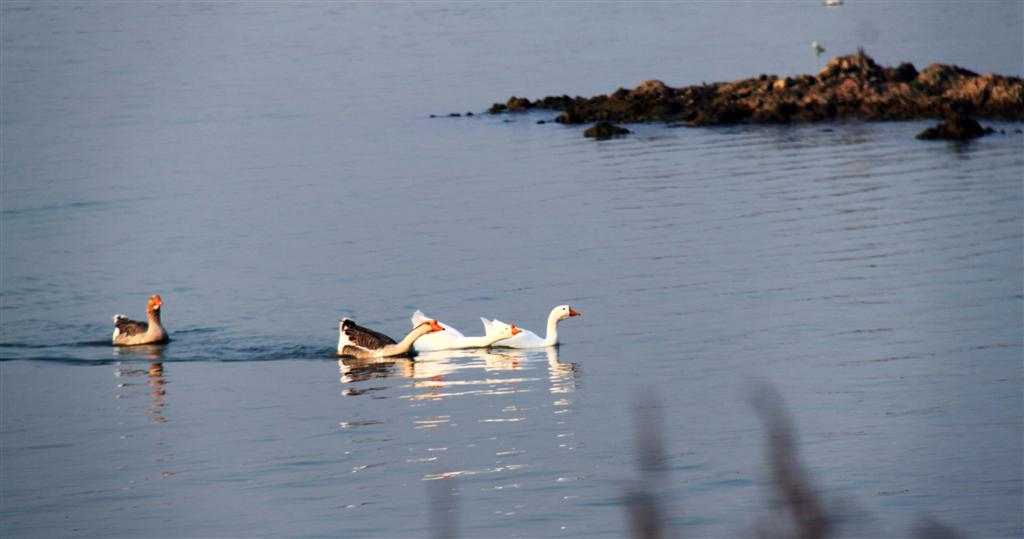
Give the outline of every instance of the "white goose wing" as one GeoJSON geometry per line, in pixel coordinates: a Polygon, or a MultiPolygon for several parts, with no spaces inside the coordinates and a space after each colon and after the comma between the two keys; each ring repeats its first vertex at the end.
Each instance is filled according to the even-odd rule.
{"type": "Polygon", "coordinates": [[[485,335],[489,336],[493,335],[501,330],[504,325],[504,323],[497,319],[489,320],[483,317],[480,318],[485,330],[485,335]]]}
{"type": "MultiPolygon", "coordinates": [[[[498,347],[517,348],[533,348],[543,346],[544,339],[543,339],[530,330],[520,328],[520,333],[512,337],[496,341],[492,346],[498,347]]],[[[485,324],[489,335],[493,332],[498,332],[505,323],[495,319],[485,324]]]]}
{"type": "Polygon", "coordinates": [[[430,319],[420,310],[416,310],[410,318],[411,324],[413,328],[418,326],[422,323],[427,321],[430,319]]]}
{"type": "MultiPolygon", "coordinates": [[[[456,329],[442,322],[438,321],[445,331],[427,334],[422,336],[414,342],[413,349],[418,352],[423,352],[452,349],[457,347],[457,341],[463,339],[464,335],[456,329]]],[[[410,319],[414,327],[424,322],[431,320],[422,311],[418,310],[413,313],[410,319]]]]}
{"type": "MultiPolygon", "coordinates": [[[[443,333],[436,333],[425,335],[416,342],[428,337],[434,337],[436,341],[438,337],[443,336],[444,340],[453,340],[457,338],[463,338],[464,336],[460,331],[438,320],[438,324],[442,326],[446,331],[443,333]]],[[[410,319],[412,323],[413,328],[424,322],[431,320],[431,318],[427,317],[422,311],[418,310],[413,313],[410,319]]]]}

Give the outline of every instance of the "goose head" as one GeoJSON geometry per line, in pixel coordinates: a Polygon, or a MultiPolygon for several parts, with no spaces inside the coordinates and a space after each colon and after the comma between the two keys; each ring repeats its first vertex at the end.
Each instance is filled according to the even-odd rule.
{"type": "Polygon", "coordinates": [[[496,328],[493,330],[488,332],[489,337],[490,335],[496,336],[500,340],[510,338],[523,332],[513,324],[508,324],[496,321],[495,320],[496,328]]]}
{"type": "Polygon", "coordinates": [[[426,334],[433,333],[440,331],[444,331],[444,327],[439,324],[436,319],[432,319],[421,323],[416,329],[423,331],[424,329],[426,334]]]}
{"type": "Polygon", "coordinates": [[[157,294],[153,294],[149,299],[147,305],[147,311],[159,311],[162,305],[162,298],[157,294]]]}
{"type": "Polygon", "coordinates": [[[581,316],[581,313],[571,309],[569,305],[559,305],[553,310],[553,314],[557,317],[557,320],[562,320],[566,319],[570,317],[581,316]]]}

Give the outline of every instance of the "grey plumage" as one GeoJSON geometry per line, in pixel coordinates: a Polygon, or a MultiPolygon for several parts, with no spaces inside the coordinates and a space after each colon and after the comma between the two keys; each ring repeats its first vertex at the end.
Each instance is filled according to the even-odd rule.
{"type": "Polygon", "coordinates": [[[130,336],[145,334],[148,330],[149,324],[145,322],[138,321],[126,318],[119,314],[114,317],[114,323],[119,335],[130,336]]]}

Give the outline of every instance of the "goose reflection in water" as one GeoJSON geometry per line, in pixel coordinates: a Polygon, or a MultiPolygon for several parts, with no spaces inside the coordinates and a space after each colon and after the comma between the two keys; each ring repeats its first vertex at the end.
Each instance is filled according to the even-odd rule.
{"type": "MultiPolygon", "coordinates": [[[[119,378],[146,378],[145,382],[121,382],[116,386],[120,389],[149,388],[148,395],[152,398],[152,403],[148,410],[152,418],[151,423],[166,423],[167,419],[163,414],[166,403],[166,382],[163,363],[164,346],[158,345],[141,345],[128,348],[116,347],[113,354],[124,360],[150,360],[149,369],[131,368],[130,363],[118,362],[115,369],[114,375],[119,378]]],[[[126,398],[134,396],[129,392],[118,392],[118,398],[126,398]]]]}
{"type": "MultiPolygon", "coordinates": [[[[338,360],[340,383],[344,386],[349,384],[393,377],[397,373],[403,377],[410,378],[414,376],[415,367],[413,361],[407,358],[398,357],[380,358],[363,358],[347,357],[338,360]]],[[[369,390],[386,388],[373,388],[365,389],[347,388],[342,392],[342,396],[351,396],[360,395],[369,390]]]]}
{"type": "Polygon", "coordinates": [[[582,370],[578,363],[574,362],[560,362],[559,360],[557,348],[546,348],[549,370],[549,380],[550,384],[549,391],[554,394],[575,392],[576,387],[576,380],[582,374],[582,370]]]}
{"type": "MultiPolygon", "coordinates": [[[[525,374],[536,369],[531,363],[542,355],[547,359],[549,387],[550,393],[567,393],[575,390],[575,380],[581,372],[577,363],[561,363],[556,346],[534,351],[505,349],[451,350],[419,353],[414,360],[406,358],[375,358],[371,359],[345,358],[338,361],[341,385],[346,385],[398,377],[411,379],[412,383],[403,387],[419,390],[426,389],[426,393],[417,392],[404,398],[435,399],[472,394],[505,394],[515,384],[538,381],[544,378],[516,376],[510,377],[501,376],[500,373],[521,372],[525,374]]],[[[390,385],[373,387],[344,387],[342,396],[357,396],[369,392],[389,389],[390,385]]]]}
{"type": "MultiPolygon", "coordinates": [[[[352,474],[406,466],[425,481],[474,476],[487,488],[503,489],[527,480],[519,473],[530,466],[531,451],[573,452],[581,445],[575,438],[577,422],[572,395],[582,372],[577,363],[560,361],[557,347],[533,350],[485,349],[425,352],[418,354],[414,360],[402,358],[363,359],[347,358],[338,361],[343,396],[367,395],[371,399],[395,399],[389,406],[345,406],[339,424],[352,444],[372,444],[362,451],[360,445],[345,454],[352,457],[352,474]],[[416,434],[399,453],[389,453],[380,446],[382,436],[389,439],[409,427],[416,434]],[[533,429],[547,433],[541,449],[523,441],[519,434],[533,429]],[[474,443],[464,444],[455,442],[466,437],[474,438],[474,443]]],[[[582,480],[576,476],[565,475],[558,482],[582,480]]]]}
{"type": "Polygon", "coordinates": [[[526,359],[525,352],[503,350],[499,352],[489,349],[427,352],[417,356],[417,372],[412,387],[416,389],[427,389],[425,393],[417,393],[409,398],[422,399],[437,399],[472,394],[492,394],[502,391],[493,387],[497,384],[509,384],[527,381],[527,379],[494,377],[494,373],[520,371],[526,359]],[[485,389],[472,389],[483,385],[485,389]]]}
{"type": "MultiPolygon", "coordinates": [[[[164,347],[160,345],[139,345],[128,348],[124,347],[115,347],[115,355],[122,360],[115,365],[114,376],[125,381],[118,381],[116,397],[120,399],[129,399],[139,397],[140,393],[150,399],[147,411],[150,417],[150,424],[159,425],[169,422],[164,411],[167,405],[167,382],[163,361],[164,347]],[[149,361],[148,367],[136,369],[137,364],[132,361],[149,361]]],[[[162,467],[174,461],[174,454],[157,453],[153,462],[162,467]]],[[[164,438],[165,429],[159,429],[152,432],[157,448],[164,446],[164,438]]],[[[161,478],[173,477],[177,472],[162,469],[159,473],[161,478]]]]}

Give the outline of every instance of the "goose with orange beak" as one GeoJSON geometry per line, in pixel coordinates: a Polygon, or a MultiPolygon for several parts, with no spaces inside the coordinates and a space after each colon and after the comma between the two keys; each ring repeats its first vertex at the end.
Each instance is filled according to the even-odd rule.
{"type": "MultiPolygon", "coordinates": [[[[478,337],[467,337],[458,330],[446,324],[438,322],[446,330],[442,333],[435,333],[426,335],[415,341],[413,347],[418,352],[475,348],[485,348],[500,340],[507,339],[517,335],[523,331],[512,324],[498,323],[489,325],[488,319],[480,318],[484,323],[485,335],[478,337]]],[[[410,318],[413,328],[429,319],[422,311],[416,310],[410,318]]]]}
{"type": "MultiPolygon", "coordinates": [[[[569,305],[560,305],[553,308],[548,317],[546,337],[542,338],[533,332],[525,329],[513,337],[495,342],[492,346],[524,349],[529,348],[540,348],[558,345],[558,333],[557,326],[560,321],[568,318],[581,316],[581,313],[571,309],[569,305]]],[[[483,318],[485,326],[503,323],[496,319],[489,321],[483,318]]]]}
{"type": "Polygon", "coordinates": [[[337,349],[337,356],[347,356],[359,358],[379,358],[405,355],[410,352],[415,341],[425,335],[446,330],[435,320],[426,320],[416,326],[400,341],[396,343],[393,339],[381,333],[358,325],[350,319],[344,317],[339,323],[339,339],[337,349]]]}
{"type": "Polygon", "coordinates": [[[169,338],[168,334],[161,324],[160,315],[160,310],[162,306],[162,299],[157,293],[149,298],[147,305],[147,321],[143,322],[130,319],[118,313],[113,318],[115,327],[112,338],[112,343],[116,345],[134,345],[160,343],[167,342],[169,338]]]}

